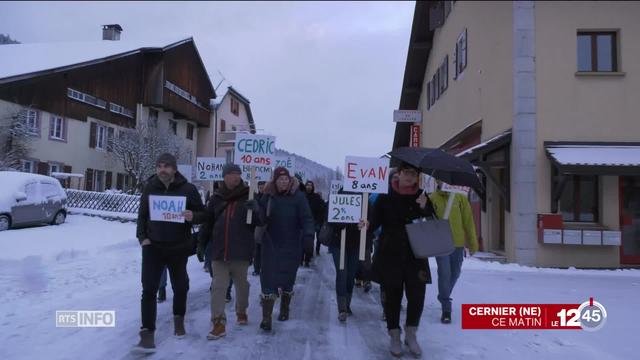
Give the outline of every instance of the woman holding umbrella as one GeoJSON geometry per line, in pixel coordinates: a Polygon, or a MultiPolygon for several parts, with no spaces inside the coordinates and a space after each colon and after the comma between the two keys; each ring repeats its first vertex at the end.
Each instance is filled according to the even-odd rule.
{"type": "MultiPolygon", "coordinates": [[[[398,169],[399,176],[397,181],[392,181],[389,194],[381,194],[376,200],[368,226],[370,232],[382,226],[379,244],[373,266],[376,273],[380,275],[381,281],[384,286],[386,297],[384,307],[387,325],[390,337],[390,353],[395,356],[402,356],[402,349],[400,324],[400,314],[402,298],[405,293],[408,301],[405,329],[405,342],[413,356],[421,356],[422,351],[417,341],[416,334],[424,304],[426,285],[432,281],[427,259],[416,259],[411,248],[405,226],[420,218],[433,216],[434,210],[424,192],[419,187],[419,168],[403,162],[398,169]]],[[[368,225],[363,222],[360,226],[368,225]]]]}
{"type": "Polygon", "coordinates": [[[442,311],[441,322],[445,324],[451,323],[451,300],[450,296],[457,279],[460,274],[465,244],[465,240],[469,241],[471,255],[479,249],[471,209],[467,198],[461,195],[450,194],[442,191],[442,183],[445,182],[451,185],[458,185],[470,187],[482,197],[484,192],[472,164],[465,160],[447,153],[440,149],[407,147],[401,147],[389,153],[391,157],[414,165],[437,180],[438,190],[430,198],[439,219],[444,218],[448,219],[455,250],[447,256],[436,256],[438,268],[438,283],[439,291],[438,298],[442,305],[442,311]]]}

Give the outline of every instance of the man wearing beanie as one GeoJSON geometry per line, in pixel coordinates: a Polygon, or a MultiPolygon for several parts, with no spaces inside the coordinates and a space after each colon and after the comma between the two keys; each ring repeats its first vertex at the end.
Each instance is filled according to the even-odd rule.
{"type": "Polygon", "coordinates": [[[210,242],[207,258],[211,259],[211,272],[212,276],[211,295],[211,313],[212,329],[206,337],[210,340],[216,340],[226,336],[226,330],[227,320],[225,312],[225,295],[231,279],[236,290],[236,318],[237,324],[242,326],[248,324],[247,310],[249,302],[249,283],[247,279],[248,267],[254,251],[254,228],[263,224],[263,214],[257,200],[249,200],[249,187],[243,183],[241,169],[238,165],[230,163],[223,166],[223,182],[207,206],[205,222],[200,231],[200,242],[210,242]],[[247,225],[247,218],[248,210],[253,211],[252,224],[247,225]]]}
{"type": "Polygon", "coordinates": [[[189,280],[186,267],[188,258],[194,248],[192,243],[191,230],[192,225],[201,223],[204,219],[204,207],[196,187],[177,171],[177,164],[176,159],[173,155],[166,153],[159,156],[156,162],[156,174],[149,178],[141,196],[137,222],[137,237],[142,248],[142,292],[141,309],[142,325],[140,333],[140,341],[135,350],[147,353],[155,352],[154,334],[155,330],[157,309],[156,295],[158,291],[160,280],[165,267],[169,270],[172,287],[174,292],[173,303],[174,325],[174,334],[179,337],[185,336],[184,319],[186,311],[187,294],[189,287],[189,280]],[[149,199],[150,195],[185,197],[184,223],[157,221],[150,220],[149,199]]]}
{"type": "Polygon", "coordinates": [[[285,167],[278,167],[273,172],[273,180],[265,185],[264,193],[259,202],[265,213],[266,228],[262,240],[262,267],[260,275],[262,292],[261,297],[261,302],[263,309],[263,317],[260,327],[266,331],[270,331],[272,327],[271,318],[275,301],[281,292],[281,297],[279,321],[285,321],[289,319],[289,308],[293,293],[293,288],[304,242],[313,241],[314,231],[314,224],[310,209],[304,193],[299,190],[299,181],[290,175],[285,167]]]}

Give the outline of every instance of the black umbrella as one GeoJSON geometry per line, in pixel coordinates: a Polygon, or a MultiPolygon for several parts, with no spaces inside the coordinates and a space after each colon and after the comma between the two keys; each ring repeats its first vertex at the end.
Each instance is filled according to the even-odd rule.
{"type": "Polygon", "coordinates": [[[387,153],[392,157],[412,165],[418,168],[423,172],[450,185],[455,185],[471,187],[479,194],[483,194],[483,189],[472,165],[467,161],[445,152],[440,149],[428,148],[406,147],[401,147],[387,153]]]}

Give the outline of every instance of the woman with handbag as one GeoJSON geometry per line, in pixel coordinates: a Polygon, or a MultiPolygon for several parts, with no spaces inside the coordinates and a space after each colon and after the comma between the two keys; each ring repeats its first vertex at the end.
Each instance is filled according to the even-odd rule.
{"type": "Polygon", "coordinates": [[[390,351],[393,356],[402,356],[401,330],[399,325],[402,298],[405,293],[408,301],[405,329],[405,342],[413,356],[420,356],[422,351],[417,341],[416,334],[424,304],[426,284],[431,282],[431,276],[427,259],[417,259],[414,255],[410,245],[405,226],[420,218],[433,216],[434,210],[427,198],[419,187],[419,170],[411,165],[404,163],[398,167],[398,180],[391,183],[389,194],[382,194],[378,196],[371,214],[368,229],[372,231],[380,227],[382,231],[379,237],[377,250],[373,266],[376,273],[380,275],[381,286],[384,285],[385,299],[384,307],[387,325],[390,337],[390,351]]]}

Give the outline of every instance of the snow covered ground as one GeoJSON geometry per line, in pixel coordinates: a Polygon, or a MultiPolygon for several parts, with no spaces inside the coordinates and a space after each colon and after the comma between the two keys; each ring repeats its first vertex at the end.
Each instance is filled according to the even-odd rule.
{"type": "MultiPolygon", "coordinates": [[[[71,215],[63,225],[14,230],[0,232],[0,359],[137,359],[128,350],[138,341],[140,285],[140,251],[133,223],[119,223],[86,216],[71,215]],[[55,328],[55,310],[116,310],[116,328],[55,328]]],[[[555,331],[461,330],[459,311],[454,312],[453,325],[439,324],[440,309],[436,299],[436,285],[428,286],[426,306],[419,333],[426,359],[627,359],[638,359],[637,340],[640,321],[637,305],[640,299],[640,270],[613,271],[536,269],[507,264],[487,263],[472,258],[465,261],[462,275],[453,295],[457,310],[461,303],[581,303],[591,296],[606,306],[609,316],[605,327],[597,332],[562,330],[555,331]]],[[[290,321],[283,323],[274,320],[274,334],[263,334],[257,329],[260,316],[258,277],[251,277],[250,325],[242,328],[234,324],[233,303],[228,304],[227,313],[230,320],[226,338],[215,342],[205,340],[209,329],[209,276],[194,256],[189,261],[191,284],[186,324],[188,335],[182,339],[172,338],[171,291],[168,292],[169,301],[158,306],[157,352],[150,359],[386,359],[388,341],[379,303],[377,286],[368,295],[357,289],[352,307],[355,314],[345,326],[338,323],[334,289],[334,270],[330,256],[324,251],[311,268],[299,270],[290,321]]],[[[435,261],[431,272],[436,276],[435,261]]]]}

